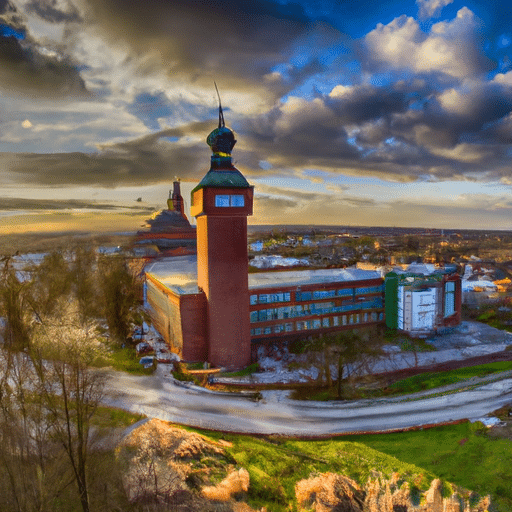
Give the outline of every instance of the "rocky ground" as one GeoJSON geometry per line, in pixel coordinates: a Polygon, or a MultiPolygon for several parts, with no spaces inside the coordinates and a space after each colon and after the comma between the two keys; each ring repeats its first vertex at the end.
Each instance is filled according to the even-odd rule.
{"type": "MultiPolygon", "coordinates": [[[[170,505],[176,512],[195,510],[224,512],[257,512],[246,503],[252,480],[246,468],[236,466],[226,450],[232,444],[222,440],[216,441],[157,419],[143,421],[131,428],[116,450],[117,457],[123,469],[123,484],[131,502],[149,505],[170,505]]],[[[295,487],[295,503],[289,506],[296,506],[298,511],[341,512],[486,512],[491,505],[489,497],[478,497],[469,491],[435,478],[422,492],[398,473],[387,475],[374,471],[363,485],[344,475],[330,472],[311,474],[309,478],[297,480],[295,487]]],[[[264,506],[258,512],[268,512],[264,506]]]]}

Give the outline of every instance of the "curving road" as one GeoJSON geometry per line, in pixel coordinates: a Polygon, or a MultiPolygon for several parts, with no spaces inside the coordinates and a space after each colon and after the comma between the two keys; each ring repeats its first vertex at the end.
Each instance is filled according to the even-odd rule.
{"type": "Polygon", "coordinates": [[[373,432],[409,428],[464,419],[474,420],[482,417],[504,405],[512,403],[512,378],[492,381],[496,376],[489,377],[472,390],[460,390],[456,393],[435,397],[426,393],[399,397],[345,402],[310,402],[286,400],[286,392],[278,391],[263,392],[263,400],[255,401],[246,398],[227,396],[205,390],[190,389],[175,385],[162,364],[155,375],[146,377],[136,377],[120,372],[109,372],[103,403],[148,416],[176,423],[208,429],[249,433],[317,436],[356,432],[373,432]]]}

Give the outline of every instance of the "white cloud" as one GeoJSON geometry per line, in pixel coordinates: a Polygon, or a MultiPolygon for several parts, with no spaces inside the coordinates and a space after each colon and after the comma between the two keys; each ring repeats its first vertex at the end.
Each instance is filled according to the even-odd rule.
{"type": "Polygon", "coordinates": [[[447,5],[451,4],[454,0],[416,0],[416,3],[419,7],[419,17],[422,19],[434,18],[439,16],[443,8],[447,5]]]}
{"type": "Polygon", "coordinates": [[[25,119],[21,124],[22,127],[26,129],[32,128],[33,124],[29,121],[31,120],[25,119]]]}
{"type": "Polygon", "coordinates": [[[489,65],[478,44],[477,30],[479,26],[479,22],[472,11],[464,7],[459,10],[455,19],[449,22],[440,22],[433,25],[429,34],[422,31],[417,21],[410,17],[403,15],[395,19],[387,25],[380,24],[364,38],[364,42],[368,51],[369,62],[400,69],[405,67],[417,72],[441,72],[453,77],[460,78],[479,74],[488,69],[489,65]]]}

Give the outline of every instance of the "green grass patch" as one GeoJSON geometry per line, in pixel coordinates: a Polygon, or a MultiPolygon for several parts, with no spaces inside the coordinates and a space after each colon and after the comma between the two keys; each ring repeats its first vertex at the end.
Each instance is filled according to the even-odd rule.
{"type": "Polygon", "coordinates": [[[426,340],[420,339],[416,339],[406,338],[400,340],[399,343],[400,347],[403,352],[429,352],[436,351],[436,348],[430,344],[426,340]]]}
{"type": "Polygon", "coordinates": [[[143,419],[146,416],[139,414],[135,414],[121,409],[109,407],[98,407],[93,417],[92,421],[95,426],[102,428],[126,428],[143,419]]]}
{"type": "Polygon", "coordinates": [[[428,390],[460,382],[473,377],[480,377],[508,370],[512,370],[512,361],[502,361],[452,370],[447,372],[427,373],[416,375],[396,382],[390,385],[388,389],[395,393],[412,393],[425,390],[428,390]]]}
{"type": "Polygon", "coordinates": [[[132,374],[143,375],[149,375],[154,372],[154,368],[145,369],[139,362],[139,361],[142,356],[137,356],[134,347],[129,347],[119,348],[115,347],[111,352],[105,354],[98,362],[99,367],[112,366],[117,371],[124,371],[132,374]]]}
{"type": "Polygon", "coordinates": [[[394,457],[377,451],[361,443],[349,442],[339,439],[333,439],[313,441],[302,441],[279,436],[266,438],[255,438],[250,436],[204,431],[188,427],[186,430],[198,432],[212,439],[230,441],[233,445],[225,451],[238,467],[244,467],[250,473],[250,485],[247,498],[249,505],[256,509],[264,507],[275,512],[283,512],[297,509],[290,506],[295,502],[295,485],[298,481],[325,472],[333,472],[343,474],[364,485],[372,471],[377,470],[388,476],[397,471],[415,488],[426,490],[435,475],[412,464],[402,462],[394,457]]]}
{"type": "Polygon", "coordinates": [[[195,362],[193,363],[184,363],[186,369],[189,370],[203,370],[204,368],[204,362],[195,362]]]}
{"type": "Polygon", "coordinates": [[[405,462],[413,463],[435,474],[441,478],[476,492],[481,495],[490,494],[499,512],[509,512],[512,508],[512,466],[509,462],[512,458],[512,442],[507,439],[489,438],[481,424],[462,423],[464,424],[444,426],[426,430],[389,434],[358,436],[348,436],[346,440],[363,444],[368,447],[395,457],[405,462]]]}
{"type": "Polygon", "coordinates": [[[240,377],[250,375],[253,373],[258,372],[260,368],[258,363],[254,363],[239,371],[233,372],[226,372],[219,374],[219,376],[224,377],[240,377]]]}
{"type": "Polygon", "coordinates": [[[452,495],[453,484],[475,492],[482,496],[490,494],[498,512],[510,512],[512,508],[512,464],[512,442],[507,439],[490,438],[481,423],[466,423],[443,426],[425,430],[386,434],[364,435],[306,441],[277,436],[255,438],[250,436],[208,431],[187,427],[186,430],[200,433],[211,439],[229,441],[233,445],[225,450],[238,466],[246,468],[251,478],[247,502],[254,508],[266,507],[274,512],[295,511],[295,484],[300,480],[325,472],[344,474],[363,486],[372,472],[376,470],[387,476],[397,471],[410,485],[412,496],[428,489],[433,478],[438,477],[444,481],[443,496],[452,495]]]}

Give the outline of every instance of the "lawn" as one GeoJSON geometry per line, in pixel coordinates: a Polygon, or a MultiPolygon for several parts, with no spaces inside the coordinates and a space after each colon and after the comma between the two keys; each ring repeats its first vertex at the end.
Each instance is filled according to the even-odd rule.
{"type": "Polygon", "coordinates": [[[512,361],[503,361],[499,362],[491,363],[486,364],[456,369],[444,372],[430,373],[419,374],[396,382],[390,385],[387,389],[395,393],[410,393],[437,388],[446,385],[457,383],[473,377],[480,377],[508,370],[512,370],[512,361]]]}
{"type": "Polygon", "coordinates": [[[490,494],[498,512],[510,512],[512,508],[512,464],[512,442],[507,439],[497,439],[490,437],[481,423],[466,423],[444,426],[426,430],[387,434],[341,437],[317,440],[298,440],[280,436],[255,438],[250,436],[199,431],[207,437],[229,441],[233,444],[227,451],[237,464],[249,471],[251,482],[248,495],[248,503],[255,508],[265,506],[274,512],[290,510],[289,504],[294,502],[296,482],[313,474],[333,472],[348,476],[363,485],[373,469],[387,476],[396,471],[414,488],[423,491],[427,489],[432,479],[437,477],[482,495],[490,494]]]}
{"type": "Polygon", "coordinates": [[[444,426],[426,430],[379,435],[351,436],[344,439],[347,441],[356,442],[395,457],[405,462],[413,463],[433,473],[437,476],[481,494],[491,494],[494,502],[500,512],[510,512],[512,508],[512,464],[512,444],[511,440],[490,437],[486,429],[479,423],[464,423],[456,425],[444,426]]]}

